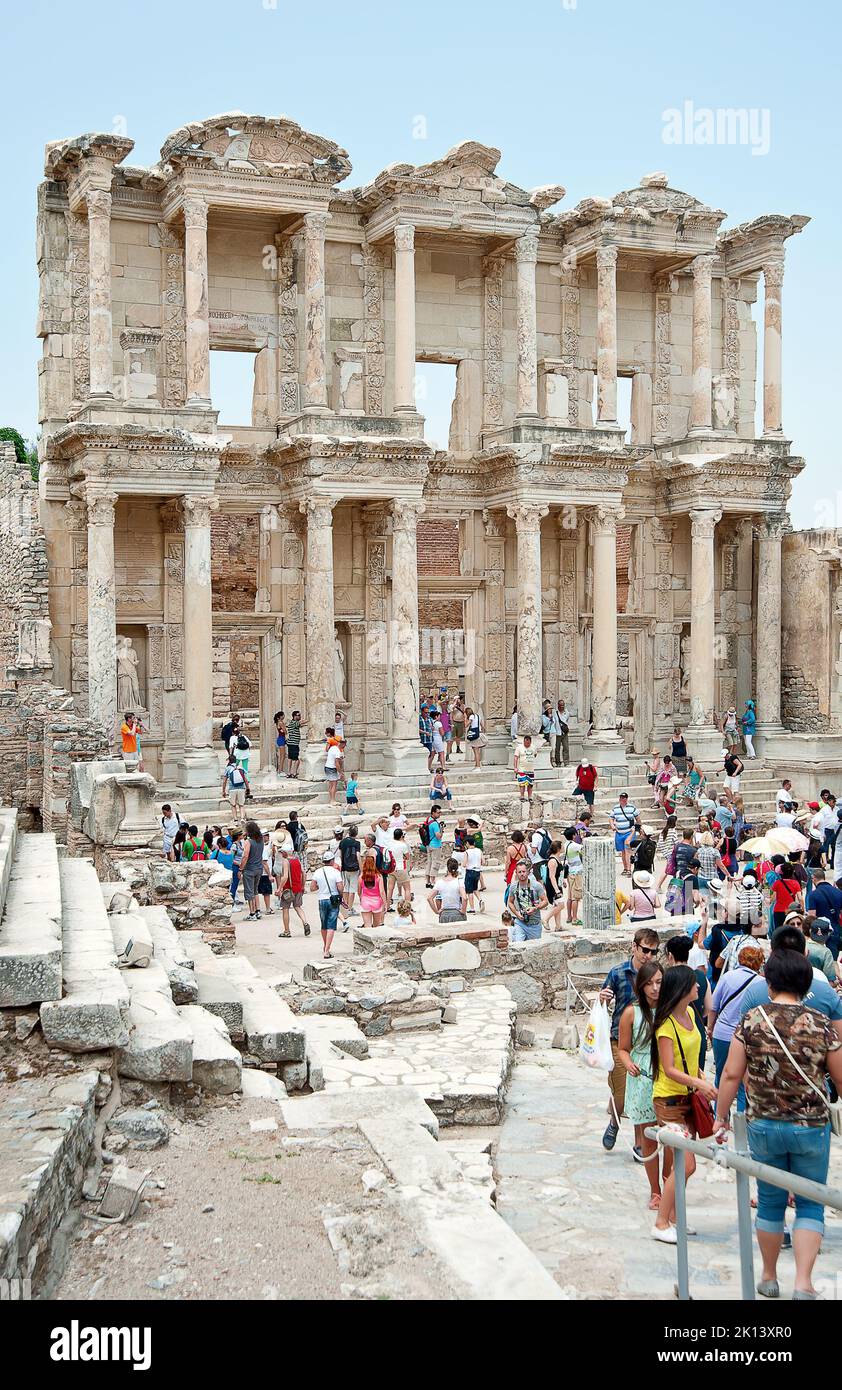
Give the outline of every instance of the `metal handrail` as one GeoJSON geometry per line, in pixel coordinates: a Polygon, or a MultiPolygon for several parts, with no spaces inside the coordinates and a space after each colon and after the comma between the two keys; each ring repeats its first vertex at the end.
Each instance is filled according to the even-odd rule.
{"type": "Polygon", "coordinates": [[[733,1128],[736,1149],[730,1149],[714,1140],[699,1141],[667,1127],[648,1128],[644,1131],[647,1137],[674,1150],[678,1293],[679,1300],[690,1301],[688,1248],[686,1224],[686,1151],[736,1172],[737,1206],[742,1295],[743,1301],[755,1301],[750,1183],[749,1179],[754,1178],[842,1211],[842,1190],[758,1162],[747,1153],[747,1128],[745,1114],[736,1113],[733,1128]]]}

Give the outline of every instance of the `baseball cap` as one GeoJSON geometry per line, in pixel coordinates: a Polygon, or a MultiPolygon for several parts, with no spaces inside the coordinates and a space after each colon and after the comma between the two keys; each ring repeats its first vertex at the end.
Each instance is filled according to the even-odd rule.
{"type": "Polygon", "coordinates": [[[807,803],[809,809],[813,811],[818,811],[820,808],[820,803],[813,801],[807,803]]]}
{"type": "Polygon", "coordinates": [[[324,863],[332,863],[335,857],[335,852],[330,850],[324,850],[322,858],[324,863]]]}

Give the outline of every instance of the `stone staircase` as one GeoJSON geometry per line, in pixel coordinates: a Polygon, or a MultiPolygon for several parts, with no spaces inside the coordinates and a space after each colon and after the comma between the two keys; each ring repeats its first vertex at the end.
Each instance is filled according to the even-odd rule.
{"type": "MultiPolygon", "coordinates": [[[[616,803],[619,792],[625,789],[640,813],[644,823],[649,823],[660,829],[663,823],[663,813],[653,806],[653,792],[646,780],[647,768],[645,758],[629,758],[628,782],[622,787],[598,788],[594,806],[594,821],[597,829],[607,829],[611,810],[616,803]]],[[[760,759],[748,764],[741,778],[741,793],[745,804],[747,819],[757,829],[757,833],[774,821],[775,811],[775,794],[780,784],[779,778],[760,759]]],[[[676,809],[679,826],[694,825],[697,819],[694,808],[680,803],[676,809]]],[[[712,799],[722,790],[722,780],[708,775],[707,788],[712,799]]]]}

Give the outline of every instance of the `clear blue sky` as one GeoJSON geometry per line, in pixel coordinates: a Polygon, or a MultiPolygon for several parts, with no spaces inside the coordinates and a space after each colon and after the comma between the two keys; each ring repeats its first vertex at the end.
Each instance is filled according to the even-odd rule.
{"type": "Polygon", "coordinates": [[[837,441],[842,317],[839,215],[839,6],[771,0],[709,0],[695,5],[616,0],[425,0],[425,4],[336,0],[203,0],[28,1],[4,7],[4,57],[0,99],[4,120],[4,204],[0,290],[0,420],[33,437],[36,426],[36,343],[35,200],[46,140],[114,127],[122,117],[136,146],[130,162],[152,163],[165,136],[184,122],[233,109],[268,115],[283,113],[346,147],[354,165],[349,184],[363,183],[391,161],[426,162],[464,138],[475,138],[502,149],[500,172],[524,187],[558,181],[568,189],[565,208],[587,195],[611,195],[653,170],[665,169],[673,184],[728,212],[728,226],[767,211],[808,213],[815,221],[790,244],[784,290],[784,427],[808,466],[795,488],[794,524],[813,525],[829,508],[842,525],[837,441]],[[697,108],[743,108],[769,112],[770,149],[758,157],[748,147],[663,143],[663,112],[691,101],[697,108]],[[426,120],[426,139],[413,138],[419,116],[426,120]]]}

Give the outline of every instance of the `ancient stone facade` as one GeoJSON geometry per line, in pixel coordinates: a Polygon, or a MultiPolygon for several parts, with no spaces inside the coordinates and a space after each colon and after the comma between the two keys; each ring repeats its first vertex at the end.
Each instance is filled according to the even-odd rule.
{"type": "Polygon", "coordinates": [[[779,693],[781,548],[792,481],[801,468],[781,424],[780,309],[785,244],[809,219],[771,214],[723,232],[724,215],[653,174],[611,199],[587,198],[569,212],[552,211],[565,193],[555,185],[526,192],[497,175],[499,151],[469,140],[428,165],[392,164],[362,189],[344,186],[351,167],[344,149],[288,120],[231,114],[189,125],[168,137],[153,168],[129,166],[130,140],[91,134],[48,145],[38,216],[41,333],[42,515],[51,569],[50,610],[56,677],[107,737],[116,731],[116,637],[132,641],[147,769],[189,785],[211,778],[211,716],[246,691],[257,693],[262,745],[270,747],[273,710],[303,711],[314,769],[323,725],[342,708],[355,766],[384,771],[418,763],[417,712],[421,689],[456,684],[487,722],[490,759],[505,757],[504,721],[517,699],[523,728],[537,723],[542,695],[566,700],[575,733],[601,765],[623,764],[626,749],[617,731],[618,693],[639,751],[680,723],[691,724],[696,749],[715,748],[714,719],[732,703],[757,698],[761,740],[784,736],[779,693]],[[455,364],[457,385],[448,450],[427,446],[414,386],[418,361],[455,364]],[[252,418],[220,422],[211,397],[211,355],[225,350],[253,356],[252,418]],[[453,648],[433,658],[418,651],[436,601],[453,648]],[[756,384],[757,331],[751,311],[764,281],[765,381],[756,384]],[[617,420],[618,378],[632,380],[629,435],[617,420]],[[445,535],[438,572],[430,537],[438,520],[445,535]],[[252,675],[238,686],[231,675],[237,649],[252,675]],[[763,390],[763,434],[754,437],[757,389],[763,390]]]}

